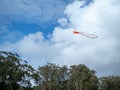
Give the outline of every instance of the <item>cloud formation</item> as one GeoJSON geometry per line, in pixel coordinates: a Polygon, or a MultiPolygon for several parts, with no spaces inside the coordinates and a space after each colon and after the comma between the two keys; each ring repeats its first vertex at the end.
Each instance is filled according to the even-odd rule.
{"type": "MultiPolygon", "coordinates": [[[[47,25],[51,26],[55,24],[57,21],[57,19],[63,16],[63,11],[68,3],[72,2],[74,0],[11,0],[13,1],[5,0],[0,0],[0,43],[4,41],[15,41],[20,39],[25,33],[25,32],[22,32],[18,27],[18,30],[14,29],[15,26],[13,22],[29,24],[35,24],[41,27],[47,27],[47,25]],[[10,27],[13,27],[11,31],[10,27]],[[13,39],[15,40],[12,40],[13,39]]],[[[27,30],[25,30],[26,32],[27,32],[27,30]]],[[[28,31],[29,32],[29,29],[28,31]]]]}
{"type": "Polygon", "coordinates": [[[120,20],[120,14],[119,10],[120,6],[120,1],[118,0],[104,0],[104,2],[99,0],[94,0],[94,2],[87,6],[83,7],[84,3],[85,2],[77,1],[77,0],[67,6],[64,12],[66,16],[66,17],[61,18],[57,21],[59,22],[61,26],[57,27],[54,29],[52,34],[48,36],[48,39],[44,38],[44,37],[41,32],[33,33],[34,34],[29,34],[19,41],[13,44],[9,43],[3,45],[5,46],[0,46],[3,50],[7,50],[14,51],[18,52],[22,57],[28,60],[35,68],[37,65],[41,65],[47,62],[51,62],[56,63],[62,65],[67,64],[65,65],[80,64],[84,64],[91,68],[91,69],[95,69],[98,73],[96,74],[100,76],[107,75],[120,75],[119,69],[120,67],[120,54],[120,49],[119,51],[120,45],[120,38],[119,34],[120,24],[119,26],[120,20]],[[75,35],[71,32],[75,29],[79,30],[77,31],[82,31],[90,33],[97,32],[95,33],[99,36],[98,37],[97,39],[90,39],[86,37],[79,35],[75,35]]]}
{"type": "Polygon", "coordinates": [[[22,0],[11,0],[13,1],[5,0],[1,0],[0,3],[0,17],[5,18],[3,17],[7,18],[6,17],[10,19],[10,20],[25,21],[30,23],[31,22],[37,23],[51,21],[49,20],[56,19],[61,16],[63,15],[63,11],[66,5],[72,1],[73,0],[68,0],[70,1],[66,0],[67,1],[62,0],[28,0],[30,1],[22,0]]]}

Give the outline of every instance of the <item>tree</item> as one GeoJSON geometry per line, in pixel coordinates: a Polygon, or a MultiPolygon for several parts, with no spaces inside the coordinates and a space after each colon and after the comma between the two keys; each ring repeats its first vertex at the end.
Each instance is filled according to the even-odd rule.
{"type": "Polygon", "coordinates": [[[54,64],[48,63],[48,64],[38,68],[39,76],[40,76],[39,85],[39,86],[35,88],[39,89],[38,88],[42,90],[98,90],[98,79],[95,75],[95,71],[93,70],[91,70],[84,65],[74,65],[69,67],[71,68],[66,67],[68,66],[63,66],[61,67],[54,64]]]}
{"type": "Polygon", "coordinates": [[[10,52],[0,51],[0,90],[18,90],[21,86],[25,88],[25,87],[28,88],[32,85],[31,84],[30,81],[32,77],[34,74],[34,70],[31,65],[28,65],[27,62],[21,59],[20,59],[19,55],[15,53],[16,54],[14,54],[10,52]]]}
{"type": "Polygon", "coordinates": [[[48,64],[38,68],[39,75],[40,77],[39,84],[39,88],[41,88],[41,90],[65,90],[66,87],[67,89],[67,76],[68,78],[67,74],[67,70],[68,70],[67,66],[60,67],[54,64],[50,63],[48,63],[48,64]]]}
{"type": "Polygon", "coordinates": [[[69,85],[71,90],[98,90],[98,79],[95,75],[95,71],[94,70],[90,70],[89,68],[84,65],[78,64],[80,65],[74,65],[70,66],[70,72],[69,76],[70,74],[69,79],[69,85]]]}
{"type": "Polygon", "coordinates": [[[101,90],[120,90],[120,77],[118,76],[110,76],[106,77],[102,77],[100,78],[100,82],[101,90]]]}

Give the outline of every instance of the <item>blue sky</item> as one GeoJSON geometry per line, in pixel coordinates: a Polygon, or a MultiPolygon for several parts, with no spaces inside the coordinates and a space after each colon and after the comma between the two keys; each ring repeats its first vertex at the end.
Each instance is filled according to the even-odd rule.
{"type": "MultiPolygon", "coordinates": [[[[9,32],[18,32],[22,34],[17,34],[16,37],[15,41],[30,33],[34,33],[38,31],[41,31],[44,35],[46,38],[48,34],[51,34],[54,29],[55,26],[59,26],[59,24],[57,22],[58,18],[65,16],[64,14],[64,10],[66,6],[70,3],[74,1],[75,0],[56,0],[58,1],[52,0],[53,1],[45,0],[40,0],[32,1],[34,0],[27,1],[23,0],[19,1],[15,0],[15,1],[13,0],[13,3],[9,1],[5,0],[1,0],[0,11],[1,12],[0,19],[2,19],[0,23],[1,23],[0,27],[4,27],[4,25],[6,25],[5,28],[8,29],[8,32],[1,30],[2,34],[1,35],[1,44],[4,40],[4,34],[9,34],[9,32]],[[33,2],[35,5],[39,5],[37,6],[37,10],[35,12],[31,10],[29,10],[35,8],[31,6],[28,4],[32,4],[33,2]],[[29,16],[27,19],[27,15],[24,15],[24,12],[28,13],[30,15],[30,19],[29,16]],[[35,13],[35,16],[37,17],[32,16],[31,13],[35,13]],[[24,8],[25,7],[28,8],[28,9],[25,10],[24,8]],[[12,4],[15,4],[15,7],[14,5],[11,7],[12,4]],[[51,11],[54,9],[56,11],[51,11]],[[18,8],[17,6],[18,4],[18,8]],[[25,6],[23,7],[21,6],[25,6]],[[29,7],[31,8],[29,9],[29,7]],[[38,13],[37,11],[38,9],[38,13]],[[6,24],[7,22],[7,26],[6,24]],[[14,9],[15,8],[17,9],[14,9]],[[60,12],[57,12],[58,11],[60,12]],[[10,13],[7,13],[8,12],[10,13]]],[[[91,0],[86,0],[86,5],[88,5],[89,4],[91,0]]],[[[13,42],[15,37],[13,37],[13,40],[9,40],[13,42]]]]}
{"type": "Polygon", "coordinates": [[[120,75],[119,68],[120,60],[120,49],[119,51],[120,45],[119,41],[120,39],[119,34],[120,24],[119,26],[120,20],[119,21],[120,15],[119,9],[120,7],[120,0],[105,0],[104,2],[100,0],[92,0],[94,1],[88,0],[28,0],[12,0],[12,3],[8,0],[0,0],[0,50],[16,52],[20,55],[22,59],[26,59],[35,69],[39,65],[43,65],[47,63],[47,62],[56,63],[60,65],[67,65],[80,64],[84,64],[91,68],[96,70],[98,73],[96,74],[100,76],[105,75],[120,75]],[[85,32],[90,33],[94,33],[99,37],[96,39],[90,39],[86,37],[79,35],[73,35],[72,32],[74,29],[85,32]]]}
{"type": "MultiPolygon", "coordinates": [[[[7,31],[5,30],[1,30],[1,39],[0,41],[4,41],[4,34],[9,34],[9,32],[16,32],[16,31],[22,34],[22,37],[18,35],[16,35],[20,37],[19,39],[26,35],[30,33],[34,33],[38,31],[41,31],[46,36],[50,33],[52,33],[52,31],[57,24],[57,19],[63,16],[64,10],[66,5],[74,1],[72,0],[51,0],[53,1],[47,0],[32,0],[28,1],[22,0],[13,0],[13,2],[11,2],[8,0],[1,0],[0,11],[1,12],[0,16],[1,22],[0,21],[0,26],[7,29],[7,31]],[[35,8],[35,12],[34,10],[35,8]]],[[[14,37],[13,38],[14,40],[14,37]]]]}

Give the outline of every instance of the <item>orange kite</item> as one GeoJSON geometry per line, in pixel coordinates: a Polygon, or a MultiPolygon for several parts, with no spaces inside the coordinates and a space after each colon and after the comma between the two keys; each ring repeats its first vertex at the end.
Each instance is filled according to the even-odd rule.
{"type": "Polygon", "coordinates": [[[90,38],[94,39],[98,37],[99,36],[97,36],[94,34],[89,34],[85,32],[75,31],[73,31],[73,34],[80,34],[89,38],[90,38]]]}

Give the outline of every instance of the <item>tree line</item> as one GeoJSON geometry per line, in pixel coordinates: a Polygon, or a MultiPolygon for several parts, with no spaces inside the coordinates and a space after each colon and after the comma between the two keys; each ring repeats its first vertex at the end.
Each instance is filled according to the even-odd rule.
{"type": "Polygon", "coordinates": [[[96,74],[96,71],[90,69],[85,65],[81,64],[77,65],[72,65],[69,67],[65,65],[61,66],[51,63],[47,63],[47,64],[43,66],[39,66],[37,70],[35,69],[30,65],[29,65],[27,61],[21,59],[19,55],[15,53],[3,51],[0,51],[0,90],[120,90],[120,76],[110,76],[102,77],[98,78],[95,74],[96,74]],[[34,84],[34,85],[31,84],[35,83],[34,84]]]}

